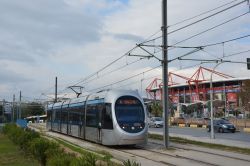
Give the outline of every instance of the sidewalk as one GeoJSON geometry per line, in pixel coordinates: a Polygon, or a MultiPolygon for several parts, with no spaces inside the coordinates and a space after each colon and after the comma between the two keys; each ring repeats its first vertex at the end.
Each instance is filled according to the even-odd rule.
{"type": "MultiPolygon", "coordinates": [[[[229,146],[231,146],[243,148],[249,148],[250,150],[250,139],[249,142],[238,141],[225,139],[215,138],[216,139],[211,139],[208,137],[196,137],[188,135],[178,134],[170,133],[169,136],[174,137],[178,137],[196,141],[208,143],[217,144],[229,146]]],[[[154,132],[150,131],[149,134],[153,134],[164,135],[162,134],[157,133],[159,132],[154,132]]]]}

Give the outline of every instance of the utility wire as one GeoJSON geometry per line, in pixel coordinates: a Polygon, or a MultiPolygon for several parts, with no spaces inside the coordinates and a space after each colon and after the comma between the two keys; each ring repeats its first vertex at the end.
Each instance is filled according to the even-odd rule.
{"type": "Polygon", "coordinates": [[[203,31],[189,37],[185,39],[175,43],[175,44],[172,45],[174,46],[181,43],[182,43],[193,38],[209,31],[219,27],[225,24],[235,20],[246,15],[247,14],[249,14],[249,10],[248,12],[246,12],[242,14],[232,18],[219,24],[217,24],[217,25],[203,31]]]}
{"type": "MultiPolygon", "coordinates": [[[[207,19],[218,14],[228,10],[241,4],[248,1],[249,0],[246,0],[242,1],[236,4],[226,8],[213,14],[203,18],[194,22],[189,24],[177,29],[172,31],[168,33],[168,35],[183,29],[195,24],[207,19]]],[[[148,40],[142,43],[142,44],[150,42],[156,40],[160,38],[162,38],[162,36],[159,36],[153,39],[148,40]]]]}
{"type": "MultiPolygon", "coordinates": [[[[197,36],[207,32],[216,28],[225,24],[241,17],[249,13],[249,12],[250,11],[246,12],[240,15],[230,19],[217,25],[210,28],[206,30],[196,34],[183,40],[176,43],[173,45],[176,45],[180,43],[184,42],[193,38],[197,36]]],[[[109,85],[103,87],[107,87],[112,85],[114,84],[111,84],[109,85]]],[[[179,59],[180,61],[181,59],[182,58],[179,59]]],[[[176,58],[178,59],[178,57],[176,58]]]]}
{"type": "Polygon", "coordinates": [[[91,78],[104,70],[115,63],[121,59],[126,56],[132,51],[136,48],[138,47],[136,45],[135,47],[131,49],[123,55],[116,59],[110,63],[106,65],[94,73],[88,76],[82,80],[74,84],[73,86],[75,86],[91,78]]]}
{"type": "Polygon", "coordinates": [[[194,61],[207,62],[211,62],[220,63],[218,62],[225,63],[235,63],[248,64],[247,62],[237,61],[225,60],[221,59],[219,60],[215,59],[217,60],[213,59],[189,59],[185,58],[187,59],[180,58],[179,60],[188,61],[194,61]]]}
{"type": "MultiPolygon", "coordinates": [[[[203,49],[202,51],[207,54],[213,57],[213,58],[220,59],[221,59],[221,58],[214,55],[203,49]]],[[[222,57],[223,57],[223,56],[222,55],[222,57]]]]}
{"type": "Polygon", "coordinates": [[[97,88],[89,90],[90,92],[100,90],[98,89],[103,89],[107,87],[113,86],[114,85],[128,80],[141,75],[147,73],[160,67],[162,66],[160,65],[158,66],[157,66],[153,68],[140,73],[134,75],[118,81],[104,86],[97,88]]]}
{"type": "MultiPolygon", "coordinates": [[[[156,69],[162,66],[160,65],[158,66],[157,66],[153,68],[137,74],[129,77],[125,79],[109,84],[101,87],[90,90],[91,91],[96,91],[100,89],[103,89],[107,87],[112,86],[114,85],[128,80],[141,75],[156,69]]],[[[194,67],[202,64],[203,63],[199,63],[197,64],[185,67],[179,70],[173,70],[176,71],[180,71],[185,69],[194,67]]],[[[157,76],[152,76],[154,77],[150,77],[153,78],[157,76]]],[[[146,79],[151,79],[149,78],[148,78],[146,79]]],[[[145,79],[144,79],[142,80],[147,80],[145,79]]],[[[120,87],[122,87],[121,85],[120,87]]]]}
{"type": "Polygon", "coordinates": [[[80,85],[84,85],[95,80],[110,74],[118,71],[128,66],[136,63],[142,60],[145,60],[142,58],[139,59],[130,63],[124,65],[120,67],[106,73],[102,74],[102,75],[97,77],[85,82],[82,84],[80,85]]]}
{"type": "Polygon", "coordinates": [[[228,3],[226,3],[213,9],[203,12],[195,16],[188,18],[187,18],[183,20],[173,24],[168,27],[170,27],[177,26],[175,25],[181,24],[185,22],[201,16],[216,10],[223,7],[235,2],[239,0],[234,0],[228,3]]]}
{"type": "Polygon", "coordinates": [[[167,62],[171,62],[183,57],[187,56],[194,53],[199,51],[203,49],[202,48],[198,48],[196,49],[191,51],[185,54],[178,57],[172,59],[167,62]]]}
{"type": "MultiPolygon", "coordinates": [[[[91,78],[104,70],[115,63],[121,59],[126,56],[138,47],[139,46],[136,46],[134,47],[121,56],[105,66],[100,69],[94,73],[88,76],[83,79],[79,80],[78,82],[73,85],[74,86],[79,84],[91,78]]],[[[142,43],[149,39],[150,38],[154,36],[160,32],[160,30],[158,30],[158,31],[151,35],[142,42],[142,43]]]]}
{"type": "MultiPolygon", "coordinates": [[[[199,63],[194,65],[184,67],[184,68],[176,70],[170,71],[173,72],[180,71],[186,69],[195,67],[200,65],[203,63],[199,63]]],[[[159,77],[163,75],[156,75],[154,76],[148,77],[143,79],[143,81],[152,79],[153,78],[159,77]]],[[[137,81],[135,82],[131,82],[131,83],[119,86],[118,88],[131,85],[139,82],[137,81]]]]}
{"type": "Polygon", "coordinates": [[[208,16],[194,22],[186,25],[182,27],[172,31],[167,34],[171,34],[183,29],[187,28],[188,27],[198,23],[207,19],[214,16],[226,11],[243,3],[247,1],[248,0],[244,0],[234,5],[228,7],[222,10],[212,14],[208,16]]]}
{"type": "Polygon", "coordinates": [[[223,44],[237,40],[239,40],[245,38],[250,37],[250,35],[246,35],[244,36],[243,36],[236,38],[228,40],[221,42],[211,44],[200,46],[203,47],[208,47],[217,45],[222,44],[223,44]]]}
{"type": "Polygon", "coordinates": [[[202,48],[218,45],[223,44],[234,41],[242,39],[249,37],[250,37],[250,35],[247,35],[239,37],[224,41],[210,44],[197,46],[187,46],[189,47],[183,46],[170,46],[168,47],[179,48],[202,48]]]}
{"type": "Polygon", "coordinates": [[[246,51],[239,52],[231,54],[224,56],[224,58],[233,56],[245,53],[250,52],[250,50],[246,50],[246,51]]]}
{"type": "MultiPolygon", "coordinates": [[[[91,78],[96,75],[98,75],[98,73],[104,70],[116,62],[121,59],[125,56],[127,55],[132,51],[138,47],[136,45],[135,47],[128,51],[128,52],[117,59],[113,61],[96,72],[92,74],[75,84],[73,85],[77,85],[89,79],[90,78],[91,78]]],[[[241,1],[241,2],[227,8],[215,13],[211,15],[194,22],[194,23],[189,24],[176,30],[170,32],[169,34],[185,28],[192,25],[209,18],[210,17],[211,17],[225,11],[230,9],[236,6],[241,4],[242,3],[247,1],[245,0],[243,1],[241,1]]],[[[250,12],[248,12],[246,13],[245,13],[241,15],[227,21],[223,23],[208,29],[208,30],[201,32],[197,34],[186,39],[179,42],[175,43],[175,45],[190,39],[201,34],[211,30],[217,27],[229,22],[242,16],[248,13],[250,12]]],[[[152,41],[158,39],[156,38],[154,39],[142,42],[141,44],[147,42],[152,41]]],[[[158,32],[154,34],[154,35],[158,33],[158,32]]],[[[158,38],[160,38],[159,36],[158,38]]]]}

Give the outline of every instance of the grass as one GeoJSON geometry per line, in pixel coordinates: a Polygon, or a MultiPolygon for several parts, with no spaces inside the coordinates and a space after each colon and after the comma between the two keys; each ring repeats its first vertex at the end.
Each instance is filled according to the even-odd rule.
{"type": "MultiPolygon", "coordinates": [[[[108,161],[114,157],[108,152],[103,150],[99,151],[90,151],[86,149],[84,149],[76,145],[61,139],[53,138],[55,140],[60,144],[68,148],[73,151],[81,154],[84,155],[91,153],[95,155],[98,159],[108,160],[108,161]]],[[[113,165],[116,165],[116,163],[113,163],[113,165]]]]}
{"type": "Polygon", "coordinates": [[[90,152],[73,144],[69,142],[59,139],[55,138],[52,138],[55,140],[60,144],[72,150],[73,151],[84,155],[85,154],[90,153],[90,152]]]}
{"type": "Polygon", "coordinates": [[[39,163],[35,160],[34,160],[30,158],[26,156],[28,155],[23,154],[23,153],[19,148],[19,147],[14,144],[4,135],[0,133],[0,165],[3,166],[39,166],[39,163]]]}
{"type": "MultiPolygon", "coordinates": [[[[235,152],[250,155],[250,149],[246,148],[235,147],[233,146],[229,146],[217,144],[208,143],[197,141],[190,140],[178,137],[170,137],[170,141],[173,142],[183,144],[190,144],[199,146],[207,148],[216,149],[221,150],[235,152]]],[[[163,140],[163,136],[162,135],[154,134],[148,134],[149,138],[159,140],[163,140]]]]}

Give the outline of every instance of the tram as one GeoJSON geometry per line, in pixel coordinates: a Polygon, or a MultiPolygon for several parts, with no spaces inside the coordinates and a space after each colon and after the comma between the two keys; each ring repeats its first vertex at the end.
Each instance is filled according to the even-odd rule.
{"type": "Polygon", "coordinates": [[[47,129],[52,131],[61,133],[105,145],[128,145],[145,144],[147,141],[147,132],[148,128],[147,123],[147,115],[145,107],[142,100],[137,91],[125,90],[106,90],[94,94],[69,100],[48,105],[47,112],[47,129]]]}

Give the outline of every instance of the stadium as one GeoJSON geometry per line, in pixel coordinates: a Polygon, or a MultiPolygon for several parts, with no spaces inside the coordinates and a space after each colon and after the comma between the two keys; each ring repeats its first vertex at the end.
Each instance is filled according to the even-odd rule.
{"type": "MultiPolygon", "coordinates": [[[[242,104],[242,100],[239,94],[247,81],[250,81],[250,78],[236,78],[226,74],[210,69],[203,67],[199,67],[192,75],[190,78],[182,74],[178,74],[173,72],[169,72],[168,77],[168,86],[169,94],[170,108],[172,112],[172,116],[177,117],[187,116],[192,117],[210,117],[209,113],[210,107],[210,93],[213,93],[213,103],[215,112],[215,116],[220,117],[236,117],[241,118],[249,116],[249,107],[242,104]],[[188,106],[191,111],[186,110],[188,106]]],[[[162,100],[162,79],[155,78],[148,86],[146,90],[148,97],[154,100],[162,100]]]]}

